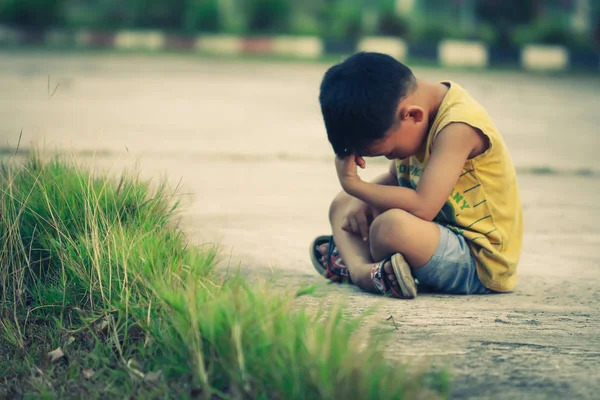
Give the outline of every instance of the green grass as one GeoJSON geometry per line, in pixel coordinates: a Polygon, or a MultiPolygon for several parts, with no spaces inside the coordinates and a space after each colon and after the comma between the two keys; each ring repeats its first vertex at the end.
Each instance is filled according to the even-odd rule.
{"type": "Polygon", "coordinates": [[[236,275],[228,275],[217,268],[218,250],[215,246],[192,246],[178,226],[180,216],[176,194],[166,185],[142,181],[136,173],[126,171],[115,180],[59,158],[47,160],[33,153],[24,162],[12,157],[0,167],[0,398],[139,398],[366,399],[436,398],[447,394],[447,383],[443,375],[418,373],[386,361],[382,354],[383,336],[368,334],[363,319],[346,318],[341,306],[308,311],[299,304],[298,296],[311,294],[313,289],[304,287],[296,293],[284,293],[265,285],[251,285],[236,275]],[[48,353],[60,347],[65,355],[52,363],[48,353]]]}

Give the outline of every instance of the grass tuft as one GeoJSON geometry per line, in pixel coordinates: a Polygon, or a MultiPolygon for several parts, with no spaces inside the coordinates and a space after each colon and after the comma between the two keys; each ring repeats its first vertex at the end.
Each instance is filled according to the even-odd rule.
{"type": "Polygon", "coordinates": [[[427,389],[439,385],[439,380],[388,364],[383,357],[379,336],[369,336],[361,319],[346,318],[340,306],[311,311],[298,307],[296,298],[314,293],[315,286],[302,287],[295,293],[284,293],[266,286],[252,286],[236,275],[227,277],[216,267],[218,250],[215,246],[191,246],[177,224],[179,209],[175,196],[164,183],[154,187],[134,173],[124,172],[118,180],[97,174],[59,158],[48,160],[34,153],[22,163],[13,158],[0,165],[0,398],[61,397],[121,398],[125,396],[181,398],[334,399],[389,399],[438,397],[440,392],[427,389]],[[52,361],[47,354],[59,348],[64,355],[52,361]]]}

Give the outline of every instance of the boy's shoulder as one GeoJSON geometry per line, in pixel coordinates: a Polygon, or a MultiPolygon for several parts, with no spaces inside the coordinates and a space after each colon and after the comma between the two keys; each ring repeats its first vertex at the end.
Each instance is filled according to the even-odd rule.
{"type": "Polygon", "coordinates": [[[488,118],[489,117],[485,108],[470,92],[458,83],[451,81],[443,81],[442,83],[449,85],[449,89],[439,109],[438,117],[447,113],[456,114],[465,113],[470,114],[473,112],[484,112],[488,118]]]}
{"type": "Polygon", "coordinates": [[[447,93],[439,107],[435,117],[431,124],[429,134],[430,140],[433,140],[441,130],[451,123],[463,123],[469,125],[478,130],[487,136],[500,137],[500,134],[491,116],[482,104],[478,101],[464,88],[458,83],[451,81],[442,81],[441,83],[448,85],[449,89],[447,93]]]}

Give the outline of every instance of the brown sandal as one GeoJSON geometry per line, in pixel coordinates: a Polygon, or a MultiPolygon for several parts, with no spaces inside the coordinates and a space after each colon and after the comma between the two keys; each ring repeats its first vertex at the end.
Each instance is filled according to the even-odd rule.
{"type": "Polygon", "coordinates": [[[309,249],[312,263],[319,274],[333,282],[342,283],[348,283],[352,284],[348,268],[344,265],[336,246],[332,235],[328,236],[319,236],[312,241],[309,249]],[[321,261],[321,255],[317,247],[329,242],[329,247],[325,265],[321,261]]]}
{"type": "Polygon", "coordinates": [[[371,278],[374,285],[382,294],[397,298],[406,299],[413,299],[417,297],[417,289],[414,278],[413,278],[408,264],[400,253],[397,253],[374,265],[371,272],[371,278]],[[387,261],[391,262],[398,287],[395,287],[389,279],[384,269],[384,266],[387,261]]]}

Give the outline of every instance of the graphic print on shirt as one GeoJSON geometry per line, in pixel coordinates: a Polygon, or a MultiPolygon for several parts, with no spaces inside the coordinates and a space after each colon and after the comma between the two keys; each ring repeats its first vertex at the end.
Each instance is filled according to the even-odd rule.
{"type": "MultiPolygon", "coordinates": [[[[460,210],[468,209],[470,206],[465,198],[459,193],[454,188],[450,196],[436,216],[433,221],[450,229],[457,233],[462,233],[462,229],[458,228],[456,218],[460,214],[460,210]]],[[[400,164],[397,169],[399,178],[398,181],[399,186],[409,188],[416,190],[419,181],[423,171],[422,166],[400,164]]]]}

